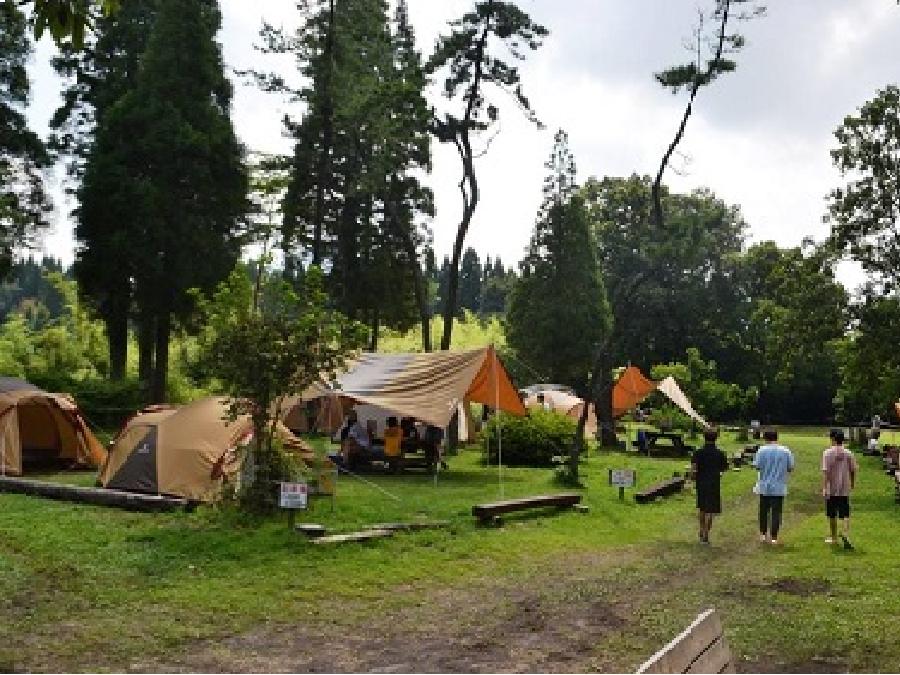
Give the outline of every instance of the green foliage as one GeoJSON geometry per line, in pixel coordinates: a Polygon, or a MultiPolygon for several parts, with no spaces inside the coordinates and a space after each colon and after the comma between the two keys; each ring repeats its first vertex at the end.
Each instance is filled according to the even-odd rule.
{"type": "Polygon", "coordinates": [[[834,190],[830,195],[831,243],[840,252],[846,251],[869,271],[878,275],[887,285],[889,290],[895,287],[900,276],[900,237],[895,226],[900,219],[900,88],[892,85],[878,92],[875,97],[860,108],[856,116],[848,115],[834,134],[839,146],[831,152],[834,163],[848,181],[846,186],[834,190]]]}
{"type": "MultiPolygon", "coordinates": [[[[669,376],[673,377],[691,401],[695,409],[710,422],[735,422],[746,420],[752,407],[757,402],[758,392],[754,387],[742,388],[737,384],[722,382],[717,377],[717,366],[714,360],[705,360],[697,348],[687,348],[685,362],[677,362],[655,365],[651,370],[651,377],[657,381],[669,376]]],[[[678,428],[690,428],[691,422],[687,416],[679,413],[676,417],[678,428]]]]}
{"type": "Polygon", "coordinates": [[[691,429],[696,425],[690,417],[673,404],[668,402],[663,402],[658,406],[653,408],[648,417],[650,423],[661,429],[667,429],[683,431],[687,431],[691,429]]]}
{"type": "Polygon", "coordinates": [[[122,0],[32,0],[34,5],[33,23],[35,38],[40,39],[45,30],[49,30],[51,36],[58,45],[64,45],[68,39],[75,48],[79,49],[84,45],[85,29],[90,27],[98,11],[107,17],[119,10],[122,0]]]}
{"type": "Polygon", "coordinates": [[[328,299],[323,289],[322,273],[316,268],[310,268],[305,275],[302,289],[298,292],[277,275],[263,278],[263,293],[257,295],[253,282],[242,269],[235,270],[210,298],[197,297],[202,327],[199,341],[201,366],[220,382],[230,398],[229,410],[232,416],[247,414],[253,421],[255,436],[248,461],[255,469],[255,478],[241,498],[249,509],[265,511],[277,506],[274,483],[291,478],[289,467],[276,442],[275,427],[280,418],[285,397],[300,393],[321,378],[332,378],[350,351],[362,346],[363,334],[360,327],[328,307],[328,299]]]}
{"type": "Polygon", "coordinates": [[[900,376],[900,358],[896,346],[896,328],[900,320],[900,299],[895,296],[885,297],[867,294],[859,305],[854,308],[855,327],[847,339],[836,344],[840,354],[841,372],[841,383],[836,396],[836,402],[841,421],[850,424],[870,419],[873,414],[880,414],[884,420],[895,417],[894,402],[898,400],[900,376]]]}
{"type": "Polygon", "coordinates": [[[31,48],[26,31],[26,20],[14,1],[0,2],[0,281],[6,276],[12,263],[14,249],[29,244],[36,233],[46,226],[46,215],[50,207],[44,188],[41,170],[48,165],[49,159],[41,139],[29,128],[24,112],[30,93],[30,85],[26,68],[31,48]]]}
{"type": "Polygon", "coordinates": [[[51,257],[45,257],[38,262],[30,257],[13,264],[7,282],[0,282],[0,324],[13,312],[19,311],[28,317],[30,327],[35,328],[42,326],[48,321],[59,317],[62,312],[63,298],[46,276],[46,272],[63,272],[62,263],[51,257]]]}
{"type": "Polygon", "coordinates": [[[493,416],[481,431],[486,463],[497,465],[499,442],[502,436],[502,461],[505,466],[553,467],[557,462],[555,458],[567,455],[576,434],[576,425],[573,419],[553,411],[533,409],[525,416],[520,417],[503,414],[493,416]]]}
{"type": "MultiPolygon", "coordinates": [[[[453,334],[453,341],[451,346],[452,350],[464,350],[493,345],[502,351],[506,345],[506,335],[501,318],[497,315],[481,317],[466,309],[453,334]]],[[[418,352],[423,350],[419,333],[419,329],[415,328],[404,332],[389,330],[384,330],[379,341],[379,351],[391,353],[418,352]]],[[[440,334],[443,327],[443,318],[438,316],[431,319],[432,333],[440,334]]]]}

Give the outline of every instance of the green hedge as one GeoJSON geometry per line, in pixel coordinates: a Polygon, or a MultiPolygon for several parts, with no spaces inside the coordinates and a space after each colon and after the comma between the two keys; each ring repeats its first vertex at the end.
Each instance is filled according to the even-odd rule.
{"type": "Polygon", "coordinates": [[[495,414],[484,428],[482,434],[486,461],[495,464],[497,460],[498,442],[498,427],[502,427],[502,456],[503,464],[511,466],[549,467],[556,465],[552,458],[567,454],[576,432],[576,422],[571,418],[555,412],[532,409],[526,417],[516,417],[503,414],[499,419],[495,414]]]}

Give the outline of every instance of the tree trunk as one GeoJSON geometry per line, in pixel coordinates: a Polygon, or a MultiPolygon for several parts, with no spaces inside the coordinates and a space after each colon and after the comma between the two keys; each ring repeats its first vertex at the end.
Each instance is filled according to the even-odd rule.
{"type": "Polygon", "coordinates": [[[598,441],[601,448],[616,444],[615,423],[613,412],[613,398],[612,394],[614,385],[611,374],[612,366],[605,348],[597,359],[594,367],[593,378],[592,395],[598,427],[598,441]]]}
{"type": "Polygon", "coordinates": [[[110,362],[110,379],[114,381],[121,381],[125,377],[127,365],[128,339],[128,312],[127,301],[123,303],[120,299],[105,320],[110,362]]]}
{"type": "Polygon", "coordinates": [[[372,318],[370,338],[369,351],[373,352],[377,352],[380,327],[380,319],[379,310],[376,306],[372,311],[372,318]]]}
{"type": "MultiPolygon", "coordinates": [[[[661,200],[661,190],[663,175],[673,154],[683,138],[687,123],[692,113],[692,108],[701,84],[701,79],[697,76],[691,88],[690,96],[679,126],[673,139],[664,154],[651,189],[652,201],[652,221],[657,230],[661,230],[664,225],[664,218],[661,200]]],[[[727,25],[729,20],[729,15],[731,0],[726,0],[722,5],[722,13],[719,34],[716,51],[712,63],[718,63],[722,56],[727,25]]]]}
{"type": "Polygon", "coordinates": [[[171,312],[163,309],[157,317],[155,343],[155,365],[153,373],[151,392],[151,402],[156,403],[165,403],[167,399],[167,384],[171,327],[171,312]]]}
{"type": "Polygon", "coordinates": [[[149,392],[154,366],[153,352],[155,335],[155,321],[150,311],[146,309],[142,309],[138,318],[138,341],[139,363],[138,367],[139,373],[139,380],[145,390],[149,392]]]}
{"type": "Polygon", "coordinates": [[[584,446],[584,433],[587,419],[590,408],[590,397],[585,397],[581,412],[576,427],[576,433],[570,448],[568,463],[568,481],[573,485],[578,484],[580,480],[579,471],[579,464],[584,446]]]}
{"type": "MultiPolygon", "coordinates": [[[[463,214],[457,233],[450,268],[448,272],[447,293],[443,315],[444,321],[441,350],[449,350],[452,340],[453,323],[457,310],[459,274],[459,267],[466,235],[479,200],[478,186],[474,168],[474,155],[469,134],[477,102],[482,98],[481,85],[483,74],[485,49],[490,31],[490,24],[486,21],[475,50],[472,83],[467,94],[467,107],[456,138],[456,146],[463,165],[463,177],[459,185],[463,201],[463,214]]],[[[487,0],[487,15],[491,14],[493,0],[487,0]]]]}
{"type": "Polygon", "coordinates": [[[322,118],[322,146],[320,152],[316,185],[312,261],[312,265],[321,266],[323,258],[323,241],[325,202],[325,185],[326,177],[330,182],[331,149],[333,141],[333,106],[331,98],[331,85],[334,57],[334,43],[335,19],[334,0],[329,1],[329,18],[324,50],[325,72],[322,83],[322,96],[324,101],[321,112],[322,118]]]}
{"type": "Polygon", "coordinates": [[[456,316],[458,300],[459,270],[466,235],[479,200],[478,184],[474,169],[473,156],[469,140],[468,130],[463,130],[460,144],[460,150],[463,161],[464,176],[460,184],[460,189],[463,195],[463,217],[459,226],[454,244],[453,254],[448,272],[447,289],[447,295],[444,308],[443,318],[444,324],[441,345],[442,350],[451,349],[453,322],[456,316]]]}

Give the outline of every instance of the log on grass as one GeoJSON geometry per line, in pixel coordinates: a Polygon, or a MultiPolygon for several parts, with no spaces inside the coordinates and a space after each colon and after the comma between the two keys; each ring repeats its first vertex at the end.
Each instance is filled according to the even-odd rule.
{"type": "Polygon", "coordinates": [[[46,482],[15,477],[1,476],[0,481],[0,492],[14,493],[73,502],[143,511],[168,511],[188,509],[195,505],[192,501],[183,498],[149,494],[135,493],[104,488],[88,487],[46,482]]]}

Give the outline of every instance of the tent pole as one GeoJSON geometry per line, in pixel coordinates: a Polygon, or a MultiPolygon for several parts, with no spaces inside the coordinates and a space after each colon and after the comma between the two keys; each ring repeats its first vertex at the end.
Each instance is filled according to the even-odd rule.
{"type": "Polygon", "coordinates": [[[503,499],[504,495],[504,491],[502,467],[502,413],[500,409],[499,382],[499,376],[497,370],[497,356],[493,344],[491,345],[492,365],[492,369],[494,377],[495,397],[495,413],[498,419],[498,476],[499,482],[500,498],[503,499]]]}

